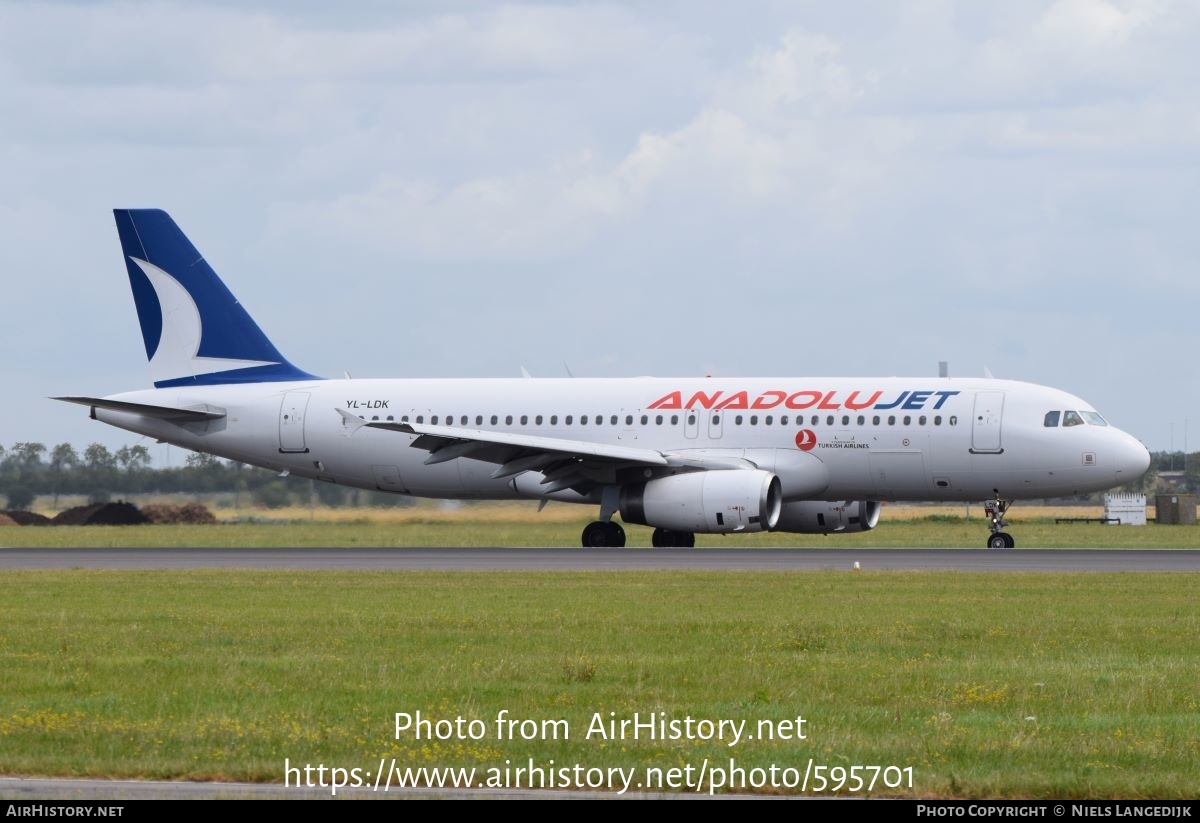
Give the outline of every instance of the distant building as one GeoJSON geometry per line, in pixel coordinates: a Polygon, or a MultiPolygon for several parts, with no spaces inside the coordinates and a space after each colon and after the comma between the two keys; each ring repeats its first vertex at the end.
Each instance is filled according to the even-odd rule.
{"type": "Polygon", "coordinates": [[[1157,473],[1158,487],[1160,490],[1168,492],[1184,490],[1187,486],[1187,482],[1184,470],[1164,470],[1157,473]]]}

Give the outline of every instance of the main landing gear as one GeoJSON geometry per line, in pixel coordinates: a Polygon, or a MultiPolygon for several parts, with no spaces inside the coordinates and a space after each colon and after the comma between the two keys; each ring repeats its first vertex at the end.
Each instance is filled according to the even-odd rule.
{"type": "Polygon", "coordinates": [[[626,543],[626,535],[621,525],[611,521],[594,521],[584,528],[582,535],[582,547],[587,548],[623,548],[626,543]]]}
{"type": "Polygon", "coordinates": [[[659,548],[695,548],[695,533],[674,531],[656,527],[652,536],[652,546],[659,548]]]}
{"type": "Polygon", "coordinates": [[[1004,516],[1011,502],[1000,498],[998,490],[994,490],[995,498],[985,501],[985,513],[989,520],[989,528],[991,532],[986,544],[987,548],[1005,548],[1010,549],[1015,547],[1015,539],[1002,529],[1009,525],[1004,516]]]}
{"type": "Polygon", "coordinates": [[[618,486],[604,486],[601,492],[600,520],[587,524],[582,533],[582,548],[622,548],[627,544],[624,530],[619,523],[612,522],[612,518],[619,508],[620,500],[620,490],[618,486]]]}

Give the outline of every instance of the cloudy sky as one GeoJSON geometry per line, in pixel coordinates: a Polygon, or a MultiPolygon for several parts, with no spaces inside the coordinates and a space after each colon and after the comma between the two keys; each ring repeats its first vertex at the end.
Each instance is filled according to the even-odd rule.
{"type": "Polygon", "coordinates": [[[518,376],[522,365],[536,376],[716,375],[935,375],[942,359],[956,376],[994,375],[1049,384],[1078,394],[1154,449],[1182,448],[1190,414],[1192,451],[1200,447],[1196,260],[1200,259],[1200,5],[1182,0],[1058,0],[1054,2],[677,2],[644,3],[0,2],[0,347],[5,400],[0,406],[0,445],[22,440],[120,445],[137,441],[47,396],[110,393],[149,386],[146,361],[110,209],[121,206],[168,209],[287,357],[312,373],[341,376],[518,376]]]}

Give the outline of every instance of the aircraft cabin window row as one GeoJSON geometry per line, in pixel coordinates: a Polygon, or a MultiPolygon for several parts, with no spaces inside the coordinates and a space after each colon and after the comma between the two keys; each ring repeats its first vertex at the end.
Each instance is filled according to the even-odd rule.
{"type": "MultiPolygon", "coordinates": [[[[889,415],[885,418],[875,414],[870,419],[870,426],[909,426],[943,425],[943,415],[901,416],[889,415]]],[[[1107,422],[1096,412],[1053,411],[1046,414],[1044,425],[1050,427],[1058,426],[1060,414],[1064,415],[1063,426],[1081,425],[1086,421],[1094,425],[1106,426],[1107,422]]],[[[866,416],[834,415],[824,417],[824,425],[859,426],[868,425],[866,416]]],[[[821,415],[812,415],[810,421],[803,415],[796,415],[793,423],[797,426],[822,426],[821,415]]],[[[756,426],[760,424],[760,415],[734,415],[733,424],[756,426]]],[[[679,425],[680,415],[654,415],[654,425],[679,425]]],[[[762,425],[771,426],[777,423],[774,415],[761,416],[762,425]]],[[[777,418],[779,426],[789,426],[790,415],[782,415],[777,418]]],[[[443,423],[448,426],[456,425],[454,415],[446,415],[443,423]]],[[[945,425],[957,426],[957,416],[952,415],[945,419],[945,425]]],[[[688,414],[687,425],[697,426],[697,415],[688,414]]],[[[429,421],[431,425],[438,425],[443,418],[438,415],[431,415],[429,421]]],[[[578,425],[589,425],[590,415],[580,415],[578,425]]],[[[563,425],[574,425],[574,415],[565,415],[563,425]]],[[[604,425],[604,415],[595,415],[593,425],[604,425]]],[[[640,415],[640,425],[650,425],[650,415],[640,415]]],[[[625,426],[632,426],[636,417],[632,415],[625,415],[625,426]]],[[[470,419],[468,415],[461,415],[458,425],[467,426],[470,419]]],[[[620,416],[610,415],[609,425],[618,426],[620,416]]],[[[506,415],[503,425],[513,426],[514,415],[506,415]]],[[[519,425],[529,425],[529,415],[520,415],[519,425]]],[[[559,415],[549,415],[549,425],[558,425],[559,415]]],[[[545,418],[540,414],[533,418],[535,425],[542,425],[545,418]]],[[[499,425],[499,415],[490,415],[490,425],[499,425]]],[[[475,425],[483,426],[484,415],[475,415],[475,425]]],[[[721,423],[721,415],[714,414],[711,421],[714,426],[721,423]]],[[[421,425],[425,422],[425,415],[416,415],[414,422],[421,425]]],[[[408,423],[410,419],[407,414],[400,417],[400,423],[408,423]]],[[[394,416],[388,415],[385,421],[394,422],[394,416]]],[[[379,421],[380,417],[376,414],[370,420],[379,421]]]]}
{"type": "Polygon", "coordinates": [[[1054,410],[1046,413],[1044,419],[1044,427],[1058,427],[1061,423],[1061,427],[1069,427],[1087,424],[1101,426],[1108,426],[1107,421],[1099,414],[1093,411],[1082,411],[1068,410],[1064,411],[1054,410]]]}

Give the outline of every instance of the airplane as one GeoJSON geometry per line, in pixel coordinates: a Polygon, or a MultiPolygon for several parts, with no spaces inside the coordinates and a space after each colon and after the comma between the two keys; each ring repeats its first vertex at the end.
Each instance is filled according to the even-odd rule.
{"type": "Polygon", "coordinates": [[[300,370],[280,353],[167,213],[151,209],[116,209],[114,213],[154,387],[100,397],[53,397],[88,407],[91,418],[180,447],[319,481],[428,498],[562,501],[599,507],[599,517],[582,530],[583,547],[624,547],[627,538],[621,522],[652,527],[655,547],[693,547],[696,534],[776,532],[829,534],[868,531],[878,524],[882,501],[986,501],[989,548],[1014,548],[1004,512],[1016,500],[1083,494],[1129,483],[1148,470],[1150,454],[1137,439],[1107,422],[1086,400],[1057,389],[1015,380],[911,377],[653,378],[325,379],[300,370]]]}

